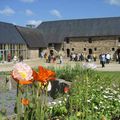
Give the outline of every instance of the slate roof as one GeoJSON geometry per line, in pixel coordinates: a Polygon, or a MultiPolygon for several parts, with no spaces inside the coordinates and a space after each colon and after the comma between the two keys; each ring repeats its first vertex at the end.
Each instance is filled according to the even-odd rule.
{"type": "Polygon", "coordinates": [[[43,36],[38,29],[34,28],[29,28],[17,26],[16,27],[21,35],[22,37],[25,41],[28,46],[28,47],[33,48],[47,47],[47,44],[44,40],[43,36]]]}
{"type": "Polygon", "coordinates": [[[106,18],[99,18],[81,19],[68,20],[54,21],[50,21],[41,23],[38,27],[38,28],[43,35],[49,44],[50,43],[61,43],[64,39],[66,37],[85,37],[102,36],[107,36],[120,35],[120,17],[110,17],[106,18]]]}
{"type": "Polygon", "coordinates": [[[18,32],[13,24],[8,23],[0,22],[0,44],[25,44],[25,42],[21,36],[18,32]]]}

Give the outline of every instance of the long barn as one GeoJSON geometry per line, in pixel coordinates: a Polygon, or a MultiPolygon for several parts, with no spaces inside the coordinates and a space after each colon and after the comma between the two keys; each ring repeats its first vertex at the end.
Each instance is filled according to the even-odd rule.
{"type": "Polygon", "coordinates": [[[72,53],[83,53],[86,55],[91,54],[95,54],[98,56],[102,53],[109,53],[113,56],[118,53],[120,52],[120,17],[110,17],[108,18],[100,18],[84,19],[66,20],[56,21],[44,22],[38,26],[38,28],[48,42],[49,44],[49,46],[53,46],[56,50],[63,50],[66,54],[66,56],[68,56],[72,53]]]}
{"type": "Polygon", "coordinates": [[[120,17],[109,17],[107,18],[100,18],[80,19],[67,20],[51,21],[43,22],[36,28],[30,28],[18,26],[8,23],[0,22],[0,60],[2,57],[2,60],[6,61],[7,59],[8,54],[12,54],[11,55],[12,58],[15,54],[16,55],[18,56],[23,55],[24,59],[38,58],[39,57],[41,52],[46,49],[51,50],[51,48],[54,49],[59,52],[59,51],[63,51],[65,53],[66,57],[69,57],[71,53],[82,53],[86,55],[91,54],[95,54],[98,56],[102,53],[110,53],[113,57],[117,54],[120,53],[120,17]]]}

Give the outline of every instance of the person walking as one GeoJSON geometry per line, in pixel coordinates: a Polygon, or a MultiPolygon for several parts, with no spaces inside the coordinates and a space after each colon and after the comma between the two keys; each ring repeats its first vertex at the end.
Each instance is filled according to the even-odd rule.
{"type": "Polygon", "coordinates": [[[60,64],[64,63],[63,62],[63,57],[64,56],[60,55],[60,64]]]}
{"type": "Polygon", "coordinates": [[[14,63],[18,62],[17,61],[17,57],[18,56],[14,55],[13,60],[14,63]]]}
{"type": "Polygon", "coordinates": [[[94,62],[96,62],[96,58],[97,58],[95,53],[94,52],[93,57],[94,62]]]}
{"type": "Polygon", "coordinates": [[[110,62],[111,57],[109,53],[107,53],[106,56],[106,63],[109,64],[110,62]]]}
{"type": "Polygon", "coordinates": [[[118,62],[120,65],[120,53],[118,53],[118,62]]]}
{"type": "Polygon", "coordinates": [[[11,60],[11,56],[9,52],[7,58],[8,56],[8,62],[12,61],[11,60]]]}
{"type": "Polygon", "coordinates": [[[23,62],[23,55],[20,55],[19,58],[19,62],[23,62]]]}
{"type": "Polygon", "coordinates": [[[102,68],[105,67],[105,60],[106,62],[105,54],[101,54],[100,58],[102,66],[102,68]]]}

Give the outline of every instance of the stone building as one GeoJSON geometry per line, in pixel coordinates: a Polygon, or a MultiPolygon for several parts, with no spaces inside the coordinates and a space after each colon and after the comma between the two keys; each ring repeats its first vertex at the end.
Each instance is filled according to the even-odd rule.
{"type": "Polygon", "coordinates": [[[20,55],[24,56],[23,57],[23,59],[27,59],[38,58],[40,54],[39,52],[43,49],[44,49],[48,46],[47,45],[44,41],[43,37],[39,31],[40,30],[28,28],[16,26],[12,24],[8,23],[0,22],[0,61],[8,61],[8,57],[9,58],[12,60],[15,55],[19,58],[20,55]]]}
{"type": "Polygon", "coordinates": [[[11,60],[15,54],[16,55],[18,56],[24,52],[25,56],[26,59],[26,57],[27,49],[26,44],[22,37],[21,36],[16,30],[16,29],[12,24],[0,22],[0,61],[6,61],[8,60],[8,56],[9,56],[11,60]]]}
{"type": "Polygon", "coordinates": [[[40,57],[40,55],[41,51],[47,48],[47,41],[46,43],[43,37],[43,36],[38,29],[32,28],[28,28],[24,27],[16,26],[17,29],[20,34],[25,41],[26,42],[27,50],[27,59],[31,59],[40,57]]]}
{"type": "Polygon", "coordinates": [[[9,53],[13,58],[14,54],[18,56],[22,54],[25,60],[26,59],[37,58],[39,57],[41,52],[46,49],[51,51],[52,53],[54,48],[57,52],[62,51],[65,53],[66,57],[69,57],[71,53],[82,53],[85,55],[91,54],[95,54],[98,56],[102,53],[110,53],[114,59],[116,55],[116,54],[120,53],[120,17],[109,17],[107,18],[101,18],[81,19],[65,20],[53,21],[43,22],[36,28],[29,28],[17,26],[13,25],[14,24],[0,22],[0,57],[1,59],[6,61],[9,53]]]}
{"type": "Polygon", "coordinates": [[[120,17],[112,17],[108,18],[100,18],[86,19],[70,20],[52,21],[48,22],[44,22],[38,26],[38,28],[45,38],[46,39],[47,39],[49,44],[53,46],[56,50],[63,50],[66,54],[67,57],[68,55],[68,58],[71,53],[83,53],[86,55],[91,54],[95,54],[98,56],[102,53],[110,53],[114,58],[115,54],[116,54],[120,52],[120,17]]]}

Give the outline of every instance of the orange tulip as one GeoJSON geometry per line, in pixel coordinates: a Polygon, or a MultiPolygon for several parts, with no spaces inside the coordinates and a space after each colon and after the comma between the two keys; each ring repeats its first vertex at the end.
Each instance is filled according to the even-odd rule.
{"type": "Polygon", "coordinates": [[[55,75],[55,72],[52,71],[44,68],[41,66],[39,66],[38,69],[39,71],[38,72],[34,71],[33,72],[33,76],[34,80],[36,80],[42,83],[45,83],[50,80],[54,80],[55,78],[54,79],[55,75]]]}
{"type": "Polygon", "coordinates": [[[22,97],[21,102],[24,106],[27,106],[29,104],[29,100],[25,98],[23,98],[22,97]]]}

